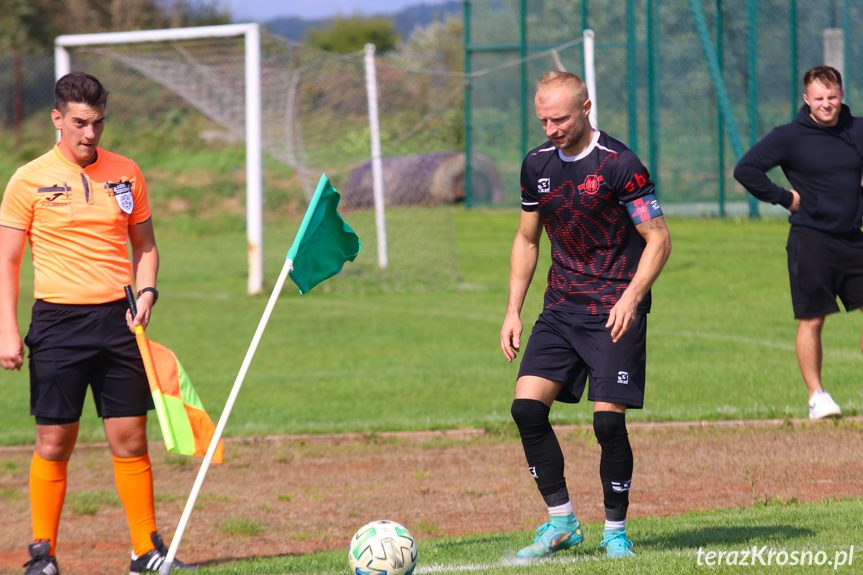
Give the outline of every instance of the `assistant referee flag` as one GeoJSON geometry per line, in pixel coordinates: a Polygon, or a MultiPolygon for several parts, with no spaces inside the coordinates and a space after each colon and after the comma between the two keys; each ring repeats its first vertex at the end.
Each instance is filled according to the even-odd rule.
{"type": "MultiPolygon", "coordinates": [[[[215,432],[215,426],[204,408],[185,371],[172,351],[158,343],[147,338],[140,326],[136,326],[136,337],[147,374],[163,437],[167,451],[174,453],[204,457],[215,432]]],[[[224,444],[220,441],[213,458],[213,463],[223,463],[224,444]]]]}
{"type": "Polygon", "coordinates": [[[290,277],[298,287],[301,294],[308,292],[321,282],[337,274],[342,268],[346,261],[354,261],[361,248],[359,237],[343,219],[337,209],[341,198],[324,173],[321,178],[307,210],[293,244],[287,254],[286,259],[293,261],[290,277]]]}

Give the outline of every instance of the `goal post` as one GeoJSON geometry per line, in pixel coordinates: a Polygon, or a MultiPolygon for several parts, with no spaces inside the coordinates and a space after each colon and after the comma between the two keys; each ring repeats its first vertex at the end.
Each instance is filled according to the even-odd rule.
{"type": "Polygon", "coordinates": [[[364,46],[364,64],[367,96],[369,112],[370,144],[372,161],[371,165],[373,177],[373,194],[378,251],[378,266],[385,269],[388,265],[385,214],[385,195],[381,151],[380,128],[375,58],[375,44],[369,43],[364,46]]]}
{"type": "Polygon", "coordinates": [[[599,129],[598,122],[598,117],[596,85],[595,52],[595,35],[593,29],[585,29],[583,33],[584,53],[584,79],[591,102],[591,108],[589,112],[589,118],[591,125],[594,129],[599,129]]]}
{"type": "MultiPolygon", "coordinates": [[[[395,53],[377,54],[369,48],[349,54],[336,54],[291,41],[252,24],[63,36],[56,39],[56,65],[50,74],[60,76],[72,69],[90,71],[113,90],[110,115],[123,130],[108,132],[112,147],[130,135],[141,135],[136,154],[155,163],[147,170],[154,182],[164,181],[172,187],[150,197],[153,207],[174,219],[178,229],[203,230],[246,227],[250,293],[260,292],[263,272],[285,256],[271,246],[262,249],[262,226],[284,219],[295,219],[298,208],[313,195],[314,183],[324,172],[341,195],[340,210],[349,215],[352,228],[365,240],[363,255],[324,288],[328,291],[427,290],[460,285],[454,214],[465,198],[467,161],[462,138],[464,94],[471,77],[451,70],[431,37],[395,53]]],[[[472,153],[475,196],[489,203],[503,199],[502,171],[487,153],[472,153]]],[[[275,226],[265,237],[278,237],[284,226],[275,226]]],[[[241,257],[237,243],[230,256],[241,257]]]]}
{"type": "Polygon", "coordinates": [[[238,24],[232,25],[91,34],[63,35],[55,38],[55,78],[58,79],[71,71],[71,59],[67,48],[75,47],[185,40],[226,37],[244,37],[245,77],[245,132],[246,154],[246,205],[248,256],[248,293],[253,294],[261,292],[263,285],[263,198],[261,72],[260,28],[258,24],[238,24]]]}

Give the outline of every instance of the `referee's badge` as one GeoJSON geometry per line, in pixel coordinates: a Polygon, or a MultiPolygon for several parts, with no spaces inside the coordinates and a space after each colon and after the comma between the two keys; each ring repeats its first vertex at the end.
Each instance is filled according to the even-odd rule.
{"type": "Polygon", "coordinates": [[[131,214],[134,206],[134,199],[133,199],[131,182],[126,181],[108,185],[120,209],[127,214],[131,214]]]}

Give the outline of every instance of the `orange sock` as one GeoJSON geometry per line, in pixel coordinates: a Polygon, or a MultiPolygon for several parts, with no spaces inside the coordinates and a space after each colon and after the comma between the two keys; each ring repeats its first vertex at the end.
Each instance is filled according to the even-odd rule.
{"type": "Polygon", "coordinates": [[[113,465],[117,490],[124,507],[129,525],[134,553],[139,557],[153,549],[153,545],[150,536],[156,530],[152,471],[149,456],[146,454],[140,457],[126,458],[113,457],[113,465]]]}
{"type": "Polygon", "coordinates": [[[60,519],[66,493],[68,460],[59,462],[44,460],[35,451],[31,462],[29,487],[34,541],[45,540],[50,540],[50,555],[54,555],[60,519]]]}

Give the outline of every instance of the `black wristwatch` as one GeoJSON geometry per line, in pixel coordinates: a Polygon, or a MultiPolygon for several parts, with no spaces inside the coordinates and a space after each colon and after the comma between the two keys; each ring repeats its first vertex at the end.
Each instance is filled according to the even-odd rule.
{"type": "Polygon", "coordinates": [[[139,298],[145,293],[149,292],[153,293],[154,297],[153,305],[158,301],[159,293],[154,287],[145,287],[137,292],[137,297],[139,298]]]}

